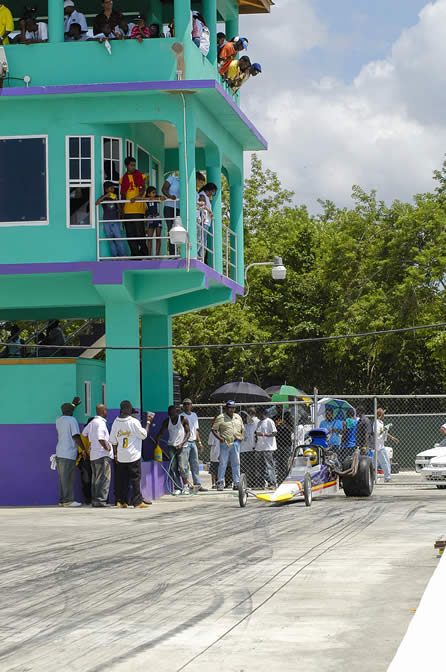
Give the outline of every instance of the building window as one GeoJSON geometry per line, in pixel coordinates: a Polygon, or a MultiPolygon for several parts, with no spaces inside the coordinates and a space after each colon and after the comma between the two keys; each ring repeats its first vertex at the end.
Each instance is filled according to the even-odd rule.
{"type": "Polygon", "coordinates": [[[48,173],[47,136],[0,136],[0,225],[4,226],[21,225],[48,225],[48,173]],[[12,179],[12,176],[21,176],[23,179],[12,179]]]}
{"type": "Polygon", "coordinates": [[[103,163],[102,178],[102,182],[110,181],[115,185],[115,189],[117,196],[119,193],[119,181],[122,173],[121,154],[121,150],[122,140],[119,138],[107,137],[103,137],[102,140],[103,163]]]}
{"type": "Polygon", "coordinates": [[[94,175],[93,136],[67,136],[66,141],[67,183],[67,218],[69,227],[94,227],[94,175]]]}
{"type": "Polygon", "coordinates": [[[135,148],[135,144],[132,140],[126,139],[125,144],[125,157],[134,157],[135,148]]]}
{"type": "Polygon", "coordinates": [[[84,384],[84,403],[85,415],[87,416],[91,416],[91,382],[89,381],[85,381],[84,384]]]}

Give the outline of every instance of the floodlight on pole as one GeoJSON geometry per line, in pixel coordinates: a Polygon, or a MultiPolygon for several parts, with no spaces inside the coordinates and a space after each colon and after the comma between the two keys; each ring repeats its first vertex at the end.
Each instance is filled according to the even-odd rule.
{"type": "Polygon", "coordinates": [[[245,269],[244,277],[245,283],[247,290],[243,297],[244,298],[248,295],[249,291],[249,286],[247,280],[248,271],[253,267],[260,266],[272,266],[271,274],[274,281],[285,280],[287,271],[285,266],[283,265],[283,261],[281,257],[275,255],[274,261],[266,262],[255,262],[248,265],[245,269]]]}
{"type": "Polygon", "coordinates": [[[183,224],[180,216],[179,215],[175,217],[173,227],[170,229],[169,234],[170,243],[173,245],[183,245],[187,243],[189,238],[189,235],[183,224]]]}

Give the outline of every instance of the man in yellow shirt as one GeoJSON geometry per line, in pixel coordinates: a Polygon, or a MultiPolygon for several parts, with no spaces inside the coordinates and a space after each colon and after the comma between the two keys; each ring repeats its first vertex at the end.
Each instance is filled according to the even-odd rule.
{"type": "Polygon", "coordinates": [[[0,1],[0,45],[5,45],[9,44],[9,40],[8,36],[14,29],[14,24],[12,15],[10,10],[4,5],[0,1]]]}
{"type": "Polygon", "coordinates": [[[121,199],[129,202],[123,204],[123,212],[125,221],[125,226],[127,239],[136,238],[136,240],[127,240],[131,251],[131,256],[140,257],[148,257],[148,250],[146,240],[145,222],[146,202],[139,199],[144,198],[145,190],[145,175],[136,169],[136,161],[132,156],[125,159],[126,172],[120,181],[121,189],[121,199]]]}

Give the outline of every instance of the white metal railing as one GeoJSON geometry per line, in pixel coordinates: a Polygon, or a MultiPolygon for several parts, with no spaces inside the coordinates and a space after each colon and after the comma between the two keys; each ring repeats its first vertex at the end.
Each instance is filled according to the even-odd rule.
{"type": "MultiPolygon", "coordinates": [[[[172,250],[169,237],[169,230],[173,225],[177,213],[175,205],[175,201],[171,201],[174,212],[173,218],[167,218],[160,214],[157,218],[148,216],[142,212],[139,217],[126,218],[120,211],[119,219],[107,219],[101,218],[101,210],[103,203],[96,206],[97,238],[97,260],[128,259],[161,259],[178,258],[180,254],[177,246],[172,250]],[[135,236],[123,235],[128,233],[127,228],[134,224],[143,222],[144,235],[135,236]],[[109,254],[103,254],[104,248],[104,243],[108,243],[109,254]],[[161,227],[161,234],[157,236],[156,229],[161,227]],[[152,229],[152,235],[148,234],[152,229]]],[[[127,200],[104,201],[106,205],[117,204],[121,212],[121,205],[132,202],[127,200]]],[[[154,202],[150,199],[139,199],[133,203],[154,202]]],[[[167,200],[159,201],[160,208],[171,202],[167,200]]]]}
{"type": "Polygon", "coordinates": [[[197,258],[210,266],[214,267],[214,240],[213,219],[205,207],[197,206],[197,258]]]}
{"type": "Polygon", "coordinates": [[[222,241],[223,263],[223,274],[227,277],[237,281],[237,234],[224,224],[222,224],[222,241]]]}

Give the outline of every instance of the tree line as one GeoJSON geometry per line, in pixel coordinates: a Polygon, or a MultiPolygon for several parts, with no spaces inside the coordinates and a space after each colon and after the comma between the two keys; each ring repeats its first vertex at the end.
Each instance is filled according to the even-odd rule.
{"type": "MultiPolygon", "coordinates": [[[[305,206],[292,205],[293,193],[283,187],[277,174],[263,167],[260,159],[253,154],[250,178],[246,179],[244,194],[245,264],[272,259],[274,255],[281,255],[288,271],[286,281],[274,282],[267,269],[252,269],[249,275],[249,294],[234,303],[174,318],[174,344],[230,343],[303,338],[385,330],[444,321],[445,312],[446,230],[446,164],[433,174],[436,185],[433,192],[415,195],[411,204],[395,200],[390,207],[378,200],[375,192],[367,193],[358,186],[353,187],[351,208],[338,208],[332,201],[320,201],[321,214],[311,215],[305,206]]],[[[323,392],[353,394],[379,393],[386,394],[443,393],[446,387],[446,334],[443,330],[424,331],[319,343],[291,345],[258,346],[244,349],[175,351],[173,364],[182,377],[184,392],[197,400],[206,401],[210,392],[225,382],[244,379],[264,387],[284,381],[311,392],[315,385],[323,392]]],[[[223,191],[225,217],[228,211],[227,189],[223,191]]]]}

